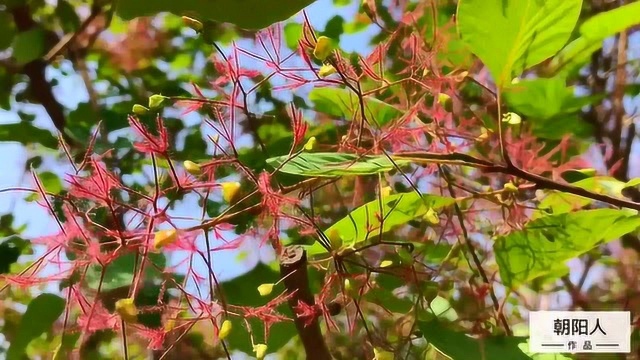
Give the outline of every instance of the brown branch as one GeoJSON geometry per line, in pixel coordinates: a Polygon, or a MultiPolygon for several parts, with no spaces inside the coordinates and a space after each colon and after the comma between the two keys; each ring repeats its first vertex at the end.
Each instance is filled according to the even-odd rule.
{"type": "Polygon", "coordinates": [[[56,45],[52,47],[49,51],[42,59],[47,63],[60,54],[68,47],[73,44],[77,37],[83,33],[89,26],[101,13],[100,7],[92,7],[90,15],[86,18],[80,26],[77,31],[67,34],[61,38],[56,45]]]}
{"type": "Polygon", "coordinates": [[[614,197],[597,193],[569,184],[565,184],[554,181],[533,173],[528,172],[513,165],[498,165],[466,154],[458,153],[452,153],[444,154],[425,152],[413,152],[411,153],[402,153],[390,155],[392,158],[411,160],[415,162],[422,162],[427,164],[436,163],[447,163],[478,168],[488,173],[497,172],[518,177],[535,184],[537,188],[555,190],[569,193],[610,204],[617,207],[633,209],[640,211],[640,203],[614,197]]]}
{"type": "Polygon", "coordinates": [[[288,293],[293,295],[288,301],[290,307],[294,315],[294,322],[306,353],[306,359],[311,360],[331,360],[332,358],[321,331],[319,322],[317,317],[307,324],[305,320],[297,317],[295,309],[300,302],[310,306],[315,306],[315,300],[309,286],[307,270],[307,260],[306,251],[300,246],[287,246],[284,250],[280,258],[280,271],[286,288],[288,293]]]}
{"type": "MultiPolygon", "coordinates": [[[[64,131],[66,120],[63,107],[54,96],[51,84],[45,79],[45,71],[47,64],[43,59],[36,59],[24,65],[23,71],[28,77],[30,81],[30,90],[35,98],[45,109],[47,113],[51,118],[54,125],[69,144],[74,144],[73,140],[66,135],[64,131]]],[[[17,28],[21,32],[26,32],[38,26],[31,16],[31,12],[28,5],[21,5],[12,8],[11,13],[17,28]]]]}
{"type": "MultiPolygon", "coordinates": [[[[608,162],[608,167],[610,168],[621,159],[622,150],[621,145],[623,126],[623,120],[625,112],[623,100],[625,94],[626,78],[626,67],[617,67],[615,73],[615,79],[612,97],[612,111],[614,127],[611,133],[611,139],[613,151],[613,155],[608,162]]],[[[627,60],[627,47],[628,39],[627,32],[623,30],[618,37],[617,46],[617,54],[616,63],[625,63],[627,60]]],[[[626,177],[626,173],[622,174],[619,170],[619,176],[626,177]]]]}

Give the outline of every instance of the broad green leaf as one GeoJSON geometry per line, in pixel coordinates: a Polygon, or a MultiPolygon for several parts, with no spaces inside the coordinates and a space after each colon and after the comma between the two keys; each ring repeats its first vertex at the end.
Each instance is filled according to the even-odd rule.
{"type": "Polygon", "coordinates": [[[452,360],[500,360],[504,359],[515,360],[530,360],[530,357],[525,354],[520,348],[520,344],[527,341],[526,337],[503,337],[494,336],[477,339],[470,337],[466,333],[450,330],[445,323],[435,320],[427,322],[418,322],[418,327],[421,331],[426,341],[443,354],[447,356],[452,360]]]}
{"type": "Polygon", "coordinates": [[[458,7],[458,30],[464,42],[468,44],[471,50],[489,69],[499,87],[502,87],[510,82],[514,74],[519,75],[525,70],[556,54],[567,42],[578,20],[583,0],[549,0],[545,1],[535,0],[460,0],[458,7]]]}
{"type": "Polygon", "coordinates": [[[15,338],[11,341],[6,358],[9,360],[19,360],[24,358],[25,351],[30,342],[49,330],[53,324],[64,311],[65,301],[61,297],[48,293],[44,293],[33,299],[29,304],[20,322],[15,338]]]}
{"type": "Polygon", "coordinates": [[[506,86],[504,92],[504,97],[510,109],[521,115],[526,116],[531,123],[534,134],[540,137],[548,139],[561,139],[565,134],[569,133],[579,136],[592,136],[593,132],[591,126],[585,122],[577,115],[583,107],[601,99],[599,96],[576,97],[574,88],[565,85],[565,80],[561,78],[540,78],[523,80],[517,83],[506,86]]]}
{"type": "Polygon", "coordinates": [[[505,99],[511,110],[519,114],[538,119],[548,119],[560,113],[563,109],[563,103],[567,97],[573,97],[573,90],[565,86],[565,81],[560,78],[551,78],[549,79],[542,78],[538,79],[522,80],[515,84],[510,85],[506,87],[504,93],[505,99]]]}
{"type": "MultiPolygon", "coordinates": [[[[302,153],[295,157],[283,156],[268,159],[267,163],[274,168],[279,168],[279,172],[296,175],[312,177],[330,177],[341,176],[368,175],[391,171],[396,169],[393,163],[385,156],[359,156],[354,154],[338,153],[302,153]]],[[[409,164],[410,162],[406,160],[394,160],[395,164],[399,167],[409,164]]]]}
{"type": "MultiPolygon", "coordinates": [[[[342,238],[343,247],[349,247],[373,237],[391,230],[397,226],[406,224],[410,221],[425,215],[431,209],[437,211],[454,203],[455,199],[433,195],[420,195],[415,192],[396,194],[385,197],[382,202],[382,212],[380,208],[380,200],[374,200],[355,209],[349,215],[335,223],[323,232],[328,237],[332,234],[336,234],[342,238]],[[384,216],[384,221],[381,225],[377,214],[384,216]]],[[[328,252],[318,241],[306,250],[309,255],[322,254],[328,252]]]]}
{"type": "Polygon", "coordinates": [[[561,115],[540,121],[532,121],[532,130],[533,134],[542,139],[556,140],[560,140],[567,134],[571,134],[574,138],[581,139],[590,137],[593,133],[593,129],[592,125],[586,122],[577,114],[559,114],[561,115]]]}
{"type": "MultiPolygon", "coordinates": [[[[280,278],[279,273],[263,263],[259,263],[256,267],[244,274],[228,281],[221,282],[220,286],[226,301],[229,305],[256,307],[264,305],[270,300],[274,298],[284,290],[284,285],[277,285],[271,295],[264,297],[260,296],[257,290],[258,286],[265,283],[276,283],[280,278]]],[[[267,343],[269,353],[277,351],[294,337],[297,333],[293,322],[280,322],[273,325],[270,330],[268,339],[264,340],[264,322],[252,316],[249,320],[256,343],[267,343]]],[[[233,323],[233,330],[227,339],[227,343],[232,349],[239,350],[251,355],[252,351],[251,339],[243,319],[236,316],[230,316],[229,320],[233,323]]],[[[278,313],[290,317],[291,313],[286,302],[277,308],[278,313]]]]}
{"type": "Polygon", "coordinates": [[[609,242],[637,229],[640,225],[640,217],[633,211],[609,209],[595,209],[542,217],[528,223],[524,229],[498,238],[494,244],[494,251],[500,270],[501,278],[506,286],[515,288],[519,285],[544,275],[551,275],[558,266],[563,266],[567,261],[585,253],[603,243],[609,242]]]}
{"type": "MultiPolygon", "coordinates": [[[[314,109],[318,112],[330,115],[348,120],[359,119],[361,114],[360,107],[360,103],[358,98],[350,89],[323,87],[325,88],[315,88],[309,93],[309,98],[315,105],[314,109]]],[[[369,123],[383,126],[397,119],[403,115],[402,111],[393,106],[375,98],[368,96],[364,98],[364,104],[366,117],[369,123]]]]}
{"type": "Polygon", "coordinates": [[[246,29],[262,29],[280,21],[286,20],[307,6],[314,2],[314,0],[218,0],[214,1],[204,0],[184,0],[180,1],[168,0],[138,0],[136,1],[118,1],[116,13],[124,19],[129,20],[137,17],[154,15],[161,12],[170,12],[179,16],[187,15],[202,20],[208,20],[231,23],[246,29]]]}
{"type": "MultiPolygon", "coordinates": [[[[131,285],[134,278],[135,254],[131,253],[127,253],[120,256],[107,265],[101,290],[106,291],[131,285]]],[[[163,254],[153,253],[149,253],[147,261],[156,265],[154,266],[147,262],[145,269],[145,279],[154,279],[160,276],[160,274],[156,267],[163,269],[166,265],[166,259],[163,254]]],[[[88,270],[86,276],[86,280],[89,287],[93,289],[97,289],[100,282],[102,267],[98,265],[93,265],[88,270]]]]}
{"type": "Polygon", "coordinates": [[[57,140],[49,131],[38,128],[32,125],[31,123],[23,121],[18,123],[0,124],[0,142],[18,142],[24,145],[30,145],[28,144],[38,143],[48,148],[57,149],[57,140]]]}
{"type": "Polygon", "coordinates": [[[640,23],[640,2],[634,2],[606,12],[600,13],[587,19],[579,28],[580,36],[567,45],[562,51],[553,58],[548,67],[548,72],[553,74],[560,72],[569,72],[587,63],[591,57],[592,53],[602,47],[604,40],[624,30],[640,23]]]}
{"type": "Polygon", "coordinates": [[[13,52],[13,56],[19,65],[23,65],[39,58],[45,53],[45,31],[41,28],[37,27],[27,31],[17,33],[14,38],[12,46],[13,52]]]}

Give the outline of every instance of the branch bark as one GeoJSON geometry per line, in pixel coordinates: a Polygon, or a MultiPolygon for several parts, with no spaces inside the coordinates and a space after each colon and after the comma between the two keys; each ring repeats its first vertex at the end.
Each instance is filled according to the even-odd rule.
{"type": "MultiPolygon", "coordinates": [[[[45,109],[57,130],[62,134],[64,138],[71,146],[75,143],[65,134],[64,130],[66,123],[66,119],[63,106],[58,102],[53,93],[51,84],[46,80],[45,71],[47,64],[43,59],[36,59],[26,64],[23,68],[24,75],[27,75],[30,81],[30,90],[35,98],[45,109]]],[[[17,28],[21,32],[25,32],[34,28],[38,25],[32,18],[29,6],[25,4],[11,8],[11,13],[17,28]]]]}
{"type": "Polygon", "coordinates": [[[306,252],[301,246],[288,246],[284,250],[280,258],[280,271],[286,288],[288,293],[293,295],[289,300],[289,305],[294,315],[294,322],[306,353],[306,359],[311,360],[331,360],[332,358],[323,337],[317,317],[309,324],[305,326],[305,321],[295,316],[295,309],[299,301],[311,306],[315,305],[314,297],[309,286],[307,270],[307,259],[306,252]]]}

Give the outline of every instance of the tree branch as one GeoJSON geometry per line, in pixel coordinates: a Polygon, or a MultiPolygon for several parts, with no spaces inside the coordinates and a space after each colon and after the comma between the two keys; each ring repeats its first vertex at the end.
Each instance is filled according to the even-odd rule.
{"type": "Polygon", "coordinates": [[[421,152],[412,152],[410,153],[402,153],[390,155],[394,158],[411,160],[415,162],[432,163],[445,163],[457,165],[468,166],[478,168],[486,172],[497,172],[514,176],[533,183],[540,189],[545,189],[556,190],[573,194],[595,200],[604,202],[617,207],[633,209],[640,211],[640,203],[614,197],[597,193],[569,184],[565,184],[554,181],[533,173],[528,172],[513,165],[498,165],[466,154],[458,153],[441,154],[437,153],[421,152]]]}
{"type": "Polygon", "coordinates": [[[293,295],[288,302],[291,309],[294,314],[294,321],[306,353],[306,359],[311,360],[331,360],[332,358],[323,337],[318,319],[314,318],[312,322],[307,325],[305,320],[296,316],[295,308],[300,301],[310,306],[315,306],[315,300],[309,286],[307,270],[307,259],[306,252],[301,246],[287,246],[284,250],[280,258],[280,271],[286,288],[288,293],[293,295]]]}
{"type": "MultiPolygon", "coordinates": [[[[62,134],[65,140],[72,146],[75,142],[65,134],[64,130],[66,123],[63,106],[58,102],[53,93],[52,87],[45,77],[45,71],[47,64],[43,59],[37,59],[28,63],[23,67],[23,71],[28,77],[30,81],[30,90],[35,98],[45,109],[57,130],[62,134]]],[[[38,26],[31,16],[30,8],[26,4],[14,7],[10,10],[17,28],[21,32],[26,32],[38,26]]]]}

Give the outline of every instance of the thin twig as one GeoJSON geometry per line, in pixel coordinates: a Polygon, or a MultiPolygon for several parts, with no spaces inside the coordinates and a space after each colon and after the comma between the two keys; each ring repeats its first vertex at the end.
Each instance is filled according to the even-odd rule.
{"type": "MultiPolygon", "coordinates": [[[[512,332],[506,318],[501,310],[501,307],[497,297],[494,292],[492,284],[482,266],[481,262],[469,237],[464,221],[464,216],[457,202],[454,202],[454,209],[460,225],[465,243],[470,254],[473,260],[474,264],[484,283],[488,285],[489,293],[499,320],[502,324],[508,336],[512,336],[512,332]]],[[[442,173],[447,185],[451,197],[455,198],[455,192],[451,184],[449,173],[444,167],[438,166],[441,173],[442,173]]]]}

